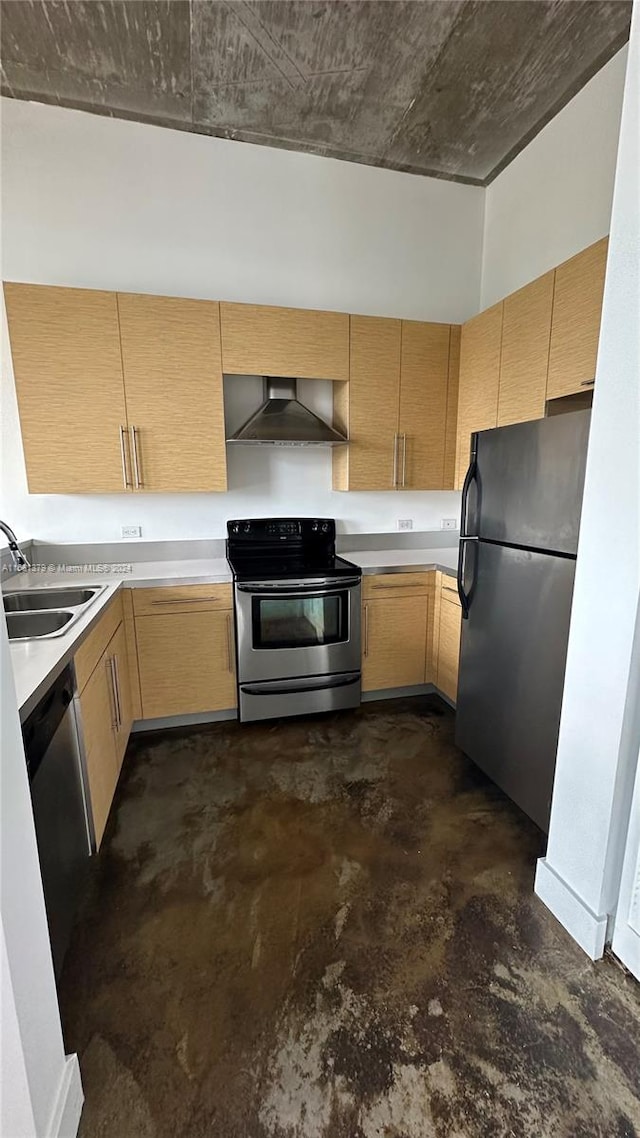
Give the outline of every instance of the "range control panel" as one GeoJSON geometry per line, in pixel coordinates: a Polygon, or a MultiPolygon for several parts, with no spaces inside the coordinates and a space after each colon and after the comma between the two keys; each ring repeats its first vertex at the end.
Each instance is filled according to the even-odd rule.
{"type": "Polygon", "coordinates": [[[283,519],[248,519],[232,520],[227,523],[229,541],[249,544],[303,542],[316,539],[332,542],[335,540],[335,523],[333,519],[319,518],[296,519],[287,518],[283,519]]]}

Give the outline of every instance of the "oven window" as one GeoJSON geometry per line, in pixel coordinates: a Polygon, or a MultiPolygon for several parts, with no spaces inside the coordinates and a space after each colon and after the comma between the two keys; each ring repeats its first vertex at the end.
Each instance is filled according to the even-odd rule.
{"type": "Polygon", "coordinates": [[[253,647],[257,649],[270,649],[320,646],[342,642],[348,640],[348,593],[336,593],[327,595],[287,597],[252,597],[253,647]]]}

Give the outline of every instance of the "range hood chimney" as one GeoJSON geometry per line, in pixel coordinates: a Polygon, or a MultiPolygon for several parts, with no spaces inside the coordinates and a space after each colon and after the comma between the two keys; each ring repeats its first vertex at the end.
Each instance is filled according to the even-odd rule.
{"type": "Polygon", "coordinates": [[[297,400],[296,379],[264,377],[264,402],[256,412],[226,441],[233,444],[287,446],[332,446],[346,443],[348,439],[297,400]]]}

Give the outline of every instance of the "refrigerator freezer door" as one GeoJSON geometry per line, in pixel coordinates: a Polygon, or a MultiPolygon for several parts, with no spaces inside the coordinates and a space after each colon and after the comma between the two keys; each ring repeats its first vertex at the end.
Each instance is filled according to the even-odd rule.
{"type": "Polygon", "coordinates": [[[472,586],[469,619],[463,623],[456,721],[456,743],[527,814],[546,832],[548,826],[563,688],[575,563],[573,559],[489,544],[480,541],[475,548],[475,579],[472,586]]]}
{"type": "Polygon", "coordinates": [[[577,545],[584,480],[590,411],[586,410],[482,432],[477,437],[477,498],[474,488],[470,497],[473,518],[469,531],[487,540],[575,555],[577,545]]]}

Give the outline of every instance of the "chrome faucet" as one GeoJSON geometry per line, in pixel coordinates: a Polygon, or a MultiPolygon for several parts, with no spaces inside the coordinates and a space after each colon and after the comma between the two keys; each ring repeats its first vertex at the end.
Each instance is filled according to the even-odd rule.
{"type": "Polygon", "coordinates": [[[27,570],[31,568],[30,562],[22,551],[19,546],[14,532],[6,523],[0,520],[0,530],[6,535],[8,542],[8,546],[12,561],[13,568],[17,571],[27,570]]]}

